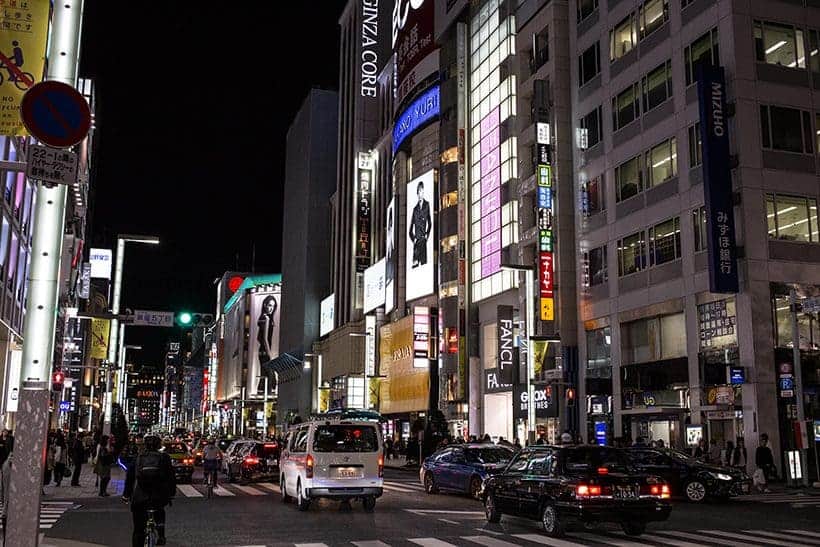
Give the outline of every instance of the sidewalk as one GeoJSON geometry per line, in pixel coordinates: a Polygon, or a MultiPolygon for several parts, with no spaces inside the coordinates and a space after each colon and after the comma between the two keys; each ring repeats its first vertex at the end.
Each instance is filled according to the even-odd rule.
{"type": "MultiPolygon", "coordinates": [[[[97,476],[93,471],[93,466],[89,464],[84,464],[81,471],[79,487],[70,485],[71,481],[70,477],[63,479],[61,486],[57,487],[53,482],[44,487],[45,494],[42,498],[43,501],[88,498],[98,497],[99,487],[95,485],[97,476]]],[[[111,470],[111,478],[107,490],[111,497],[118,497],[122,495],[124,487],[125,475],[125,471],[117,465],[114,465],[111,470]]]]}
{"type": "Polygon", "coordinates": [[[389,469],[408,471],[413,472],[417,472],[419,468],[419,465],[415,463],[407,464],[406,460],[406,456],[401,455],[390,459],[386,459],[384,466],[389,469]]]}

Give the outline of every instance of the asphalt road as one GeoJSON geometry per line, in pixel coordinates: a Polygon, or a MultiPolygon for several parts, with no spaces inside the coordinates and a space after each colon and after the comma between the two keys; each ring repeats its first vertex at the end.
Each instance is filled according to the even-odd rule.
{"type": "MultiPolygon", "coordinates": [[[[717,546],[820,546],[820,497],[786,495],[717,504],[693,505],[677,502],[668,522],[650,524],[646,535],[637,540],[625,536],[616,528],[594,530],[574,529],[561,541],[543,536],[537,522],[505,517],[496,525],[486,524],[481,504],[462,495],[442,494],[432,496],[425,494],[414,473],[395,470],[386,470],[386,494],[378,500],[375,512],[366,514],[358,502],[347,508],[337,502],[321,501],[313,503],[308,512],[300,513],[294,504],[283,504],[274,484],[227,485],[222,494],[209,500],[200,496],[203,491],[199,472],[192,486],[182,487],[168,513],[168,545],[191,546],[281,546],[316,547],[342,545],[359,547],[412,546],[432,547],[465,546],[503,547],[549,545],[568,547],[580,545],[612,545],[627,547],[671,545],[676,547],[717,546]]],[[[126,546],[130,544],[131,518],[128,506],[117,498],[85,498],[61,514],[46,534],[46,543],[53,537],[101,545],[126,546]]]]}

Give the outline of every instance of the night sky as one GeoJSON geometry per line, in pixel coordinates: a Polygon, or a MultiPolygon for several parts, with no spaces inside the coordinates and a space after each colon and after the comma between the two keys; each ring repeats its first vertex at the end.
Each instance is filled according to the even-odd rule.
{"type": "MultiPolygon", "coordinates": [[[[117,233],[158,235],[162,245],[126,244],[122,308],[214,312],[216,293],[214,281],[229,269],[249,270],[255,245],[255,271],[262,273],[280,272],[282,199],[286,132],[310,87],[338,88],[338,20],[345,1],[221,3],[172,1],[149,4],[86,0],[80,74],[95,80],[97,95],[95,149],[88,245],[115,248],[117,233]]],[[[131,327],[126,334],[126,343],[144,345],[131,360],[138,364],[161,364],[162,346],[173,333],[166,329],[131,327]]]]}

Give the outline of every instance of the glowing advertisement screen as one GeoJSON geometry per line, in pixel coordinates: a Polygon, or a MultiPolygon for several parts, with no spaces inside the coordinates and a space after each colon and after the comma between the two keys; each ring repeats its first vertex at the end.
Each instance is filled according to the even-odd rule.
{"type": "Polygon", "coordinates": [[[403,141],[417,129],[428,121],[439,115],[439,86],[436,86],[427,91],[414,101],[410,105],[398,118],[393,129],[393,154],[399,148],[403,141]]]}
{"type": "Polygon", "coordinates": [[[434,244],[434,230],[435,212],[432,199],[435,195],[435,170],[432,170],[410,181],[407,186],[407,197],[406,214],[407,221],[406,244],[406,300],[410,301],[434,292],[434,277],[435,267],[434,244]]]}
{"type": "Polygon", "coordinates": [[[487,277],[499,271],[501,263],[501,181],[500,158],[500,107],[497,107],[480,122],[480,173],[481,181],[480,185],[481,197],[480,203],[481,235],[481,278],[487,277]]]}
{"type": "Polygon", "coordinates": [[[386,239],[385,270],[384,280],[385,288],[385,314],[393,310],[395,303],[394,283],[396,270],[397,255],[395,251],[395,245],[396,239],[395,234],[396,216],[396,198],[394,197],[388,205],[386,215],[386,226],[385,235],[386,239]]]}

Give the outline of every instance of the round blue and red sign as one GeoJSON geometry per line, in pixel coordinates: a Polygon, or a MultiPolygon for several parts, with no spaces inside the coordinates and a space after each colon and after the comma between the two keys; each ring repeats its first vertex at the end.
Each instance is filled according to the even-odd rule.
{"type": "Polygon", "coordinates": [[[26,92],[21,103],[21,119],[31,135],[46,145],[59,148],[67,148],[79,143],[85,138],[91,127],[91,113],[87,101],[73,86],[57,81],[45,81],[36,84],[26,92]]]}

